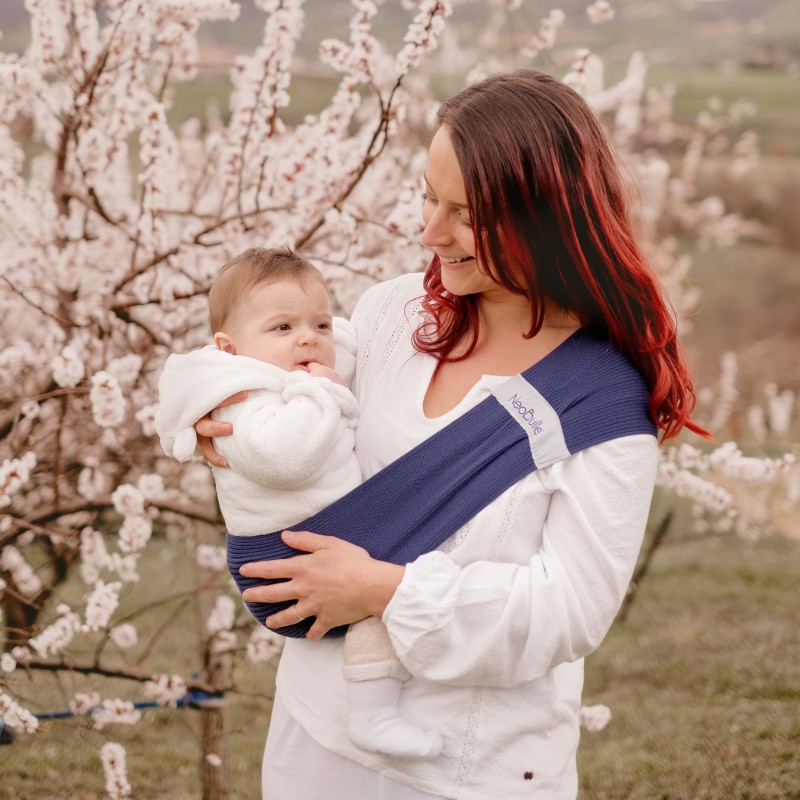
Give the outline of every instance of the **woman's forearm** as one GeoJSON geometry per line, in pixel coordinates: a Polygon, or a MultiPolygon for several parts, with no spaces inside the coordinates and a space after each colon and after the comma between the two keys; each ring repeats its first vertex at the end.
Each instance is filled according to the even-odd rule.
{"type": "Polygon", "coordinates": [[[369,574],[366,578],[364,592],[364,608],[369,611],[368,616],[381,617],[403,579],[406,567],[381,561],[373,560],[370,565],[369,574]]]}

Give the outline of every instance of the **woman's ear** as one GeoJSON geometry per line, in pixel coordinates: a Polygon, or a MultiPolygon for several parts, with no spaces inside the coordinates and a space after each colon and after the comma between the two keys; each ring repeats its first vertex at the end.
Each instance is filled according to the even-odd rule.
{"type": "Polygon", "coordinates": [[[215,346],[221,351],[236,355],[236,350],[235,345],[231,336],[223,332],[216,332],[213,337],[215,346]]]}

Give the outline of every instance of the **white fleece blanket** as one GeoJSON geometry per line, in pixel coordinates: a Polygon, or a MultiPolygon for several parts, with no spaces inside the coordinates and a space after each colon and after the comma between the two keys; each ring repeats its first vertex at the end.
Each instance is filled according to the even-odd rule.
{"type": "MultiPolygon", "coordinates": [[[[249,357],[230,355],[210,346],[184,355],[172,354],[167,360],[159,384],[159,408],[154,421],[164,452],[183,462],[192,458],[196,447],[195,422],[241,389],[250,392],[246,401],[215,411],[214,418],[232,421],[233,435],[215,439],[216,449],[229,461],[229,469],[213,469],[220,506],[229,531],[237,535],[252,535],[279,530],[312,515],[359,484],[361,477],[354,450],[358,405],[349,389],[322,378],[315,378],[302,371],[289,372],[249,357]]],[[[347,321],[336,319],[337,371],[351,379],[355,357],[355,334],[347,321]]]]}

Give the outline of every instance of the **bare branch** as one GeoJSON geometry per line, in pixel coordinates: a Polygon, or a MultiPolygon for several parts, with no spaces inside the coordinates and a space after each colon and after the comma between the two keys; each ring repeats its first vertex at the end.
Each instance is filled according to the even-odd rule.
{"type": "MultiPolygon", "coordinates": [[[[402,84],[403,80],[402,75],[395,83],[385,105],[379,94],[381,113],[380,118],[371,138],[361,163],[350,181],[330,207],[337,208],[347,199],[359,183],[371,165],[382,152],[388,142],[388,127],[391,117],[391,104],[396,92],[402,84]]],[[[325,215],[321,214],[312,224],[295,242],[296,249],[302,248],[323,224],[325,215]]]]}
{"type": "MultiPolygon", "coordinates": [[[[31,656],[26,658],[19,659],[18,663],[22,666],[29,669],[53,672],[69,672],[130,680],[140,683],[144,683],[153,679],[154,675],[152,670],[124,665],[116,665],[112,666],[96,662],[83,661],[67,658],[59,660],[48,660],[31,656]]],[[[217,686],[195,677],[187,681],[187,690],[215,694],[231,690],[232,686],[217,686]]]]}
{"type": "Polygon", "coordinates": [[[10,281],[6,275],[0,275],[2,279],[15,294],[19,296],[22,300],[42,314],[52,319],[63,327],[78,327],[71,320],[61,317],[54,313],[47,310],[36,303],[28,297],[10,281]]]}

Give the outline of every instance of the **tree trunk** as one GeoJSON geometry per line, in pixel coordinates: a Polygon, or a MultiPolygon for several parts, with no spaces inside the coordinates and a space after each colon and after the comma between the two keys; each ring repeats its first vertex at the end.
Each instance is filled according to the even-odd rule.
{"type": "Polygon", "coordinates": [[[626,595],[624,599],[617,617],[620,622],[625,620],[635,599],[637,593],[651,565],[654,555],[661,545],[670,528],[674,515],[674,511],[669,509],[656,529],[651,539],[648,547],[644,555],[640,560],[634,572],[626,595]]]}
{"type": "MultiPolygon", "coordinates": [[[[201,756],[200,772],[202,780],[202,800],[227,800],[229,764],[228,751],[228,706],[224,694],[195,701],[193,705],[199,709],[201,714],[201,756]]],[[[226,665],[222,655],[213,652],[206,627],[206,622],[221,588],[218,581],[214,581],[212,573],[206,570],[199,569],[199,586],[208,587],[199,592],[197,606],[199,615],[200,637],[204,667],[204,677],[209,685],[220,688],[226,685],[226,665]]],[[[198,522],[195,527],[198,543],[219,545],[219,530],[214,526],[198,522]]]]}
{"type": "Polygon", "coordinates": [[[202,754],[201,774],[202,778],[202,800],[228,800],[228,735],[227,704],[222,698],[212,706],[201,706],[202,732],[201,738],[202,754]]]}

